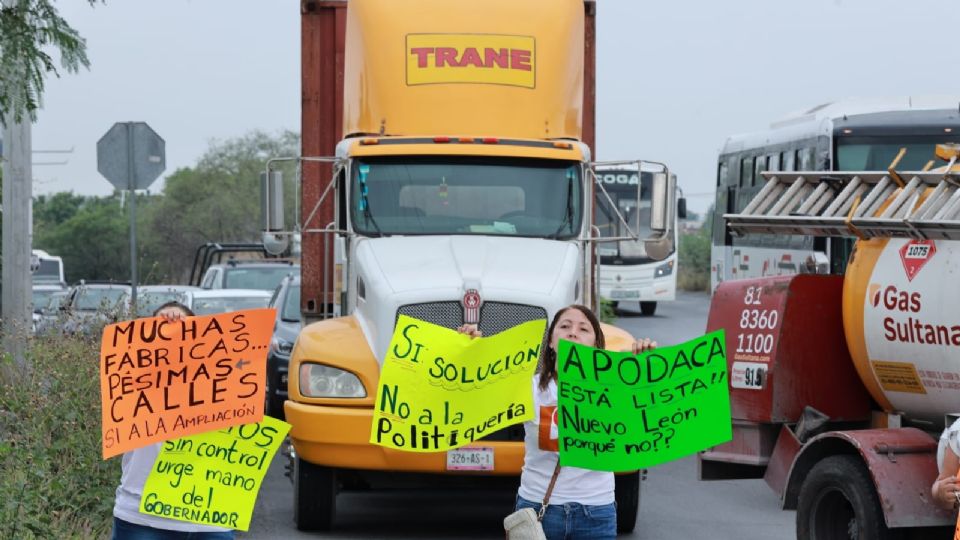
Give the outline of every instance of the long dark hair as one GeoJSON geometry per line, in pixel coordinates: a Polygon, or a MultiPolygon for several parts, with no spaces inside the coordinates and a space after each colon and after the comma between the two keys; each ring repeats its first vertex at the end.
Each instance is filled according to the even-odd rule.
{"type": "Polygon", "coordinates": [[[540,365],[540,374],[538,385],[541,390],[545,390],[551,381],[557,377],[557,356],[556,352],[550,345],[552,335],[562,315],[567,311],[571,309],[575,309],[581,312],[587,319],[593,328],[596,337],[594,347],[603,349],[605,346],[605,340],[599,320],[589,307],[578,304],[573,304],[559,310],[553,319],[546,332],[542,348],[543,352],[540,365]]]}

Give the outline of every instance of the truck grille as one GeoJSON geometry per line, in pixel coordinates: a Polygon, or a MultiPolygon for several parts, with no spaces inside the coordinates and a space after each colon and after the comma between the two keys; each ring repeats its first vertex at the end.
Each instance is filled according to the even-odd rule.
{"type": "MultiPolygon", "coordinates": [[[[481,307],[479,328],[484,336],[492,336],[519,324],[533,320],[546,319],[546,310],[540,307],[528,305],[498,302],[484,302],[481,307]]],[[[458,301],[447,301],[404,305],[398,309],[397,316],[405,315],[451,329],[455,329],[463,324],[463,307],[458,301]]]]}

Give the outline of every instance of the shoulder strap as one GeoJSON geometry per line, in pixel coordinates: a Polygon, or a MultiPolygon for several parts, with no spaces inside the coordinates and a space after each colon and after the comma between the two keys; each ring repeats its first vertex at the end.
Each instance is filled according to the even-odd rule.
{"type": "Polygon", "coordinates": [[[540,511],[538,514],[538,520],[542,520],[544,514],[559,474],[561,467],[559,460],[559,454],[556,466],[549,484],[544,496],[540,511]]]}

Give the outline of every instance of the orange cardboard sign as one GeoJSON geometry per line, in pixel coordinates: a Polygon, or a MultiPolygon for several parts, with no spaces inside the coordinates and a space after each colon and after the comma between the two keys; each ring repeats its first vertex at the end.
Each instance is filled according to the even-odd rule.
{"type": "Polygon", "coordinates": [[[180,321],[167,321],[160,318],[143,318],[110,325],[103,330],[100,359],[102,418],[102,446],[104,459],[157,442],[236,425],[259,422],[263,418],[267,352],[275,317],[275,309],[256,309],[209,316],[189,317],[180,321]]]}

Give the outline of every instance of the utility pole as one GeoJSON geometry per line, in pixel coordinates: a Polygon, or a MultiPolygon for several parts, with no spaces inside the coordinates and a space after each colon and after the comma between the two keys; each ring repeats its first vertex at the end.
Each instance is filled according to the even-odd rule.
{"type": "MultiPolygon", "coordinates": [[[[2,324],[4,352],[12,357],[19,367],[25,366],[26,341],[31,322],[28,295],[32,294],[30,263],[32,233],[30,229],[32,200],[31,131],[29,116],[25,115],[18,123],[14,118],[15,113],[11,110],[7,116],[3,131],[2,226],[2,283],[2,324]]],[[[4,7],[12,7],[16,0],[2,0],[4,7]]]]}

